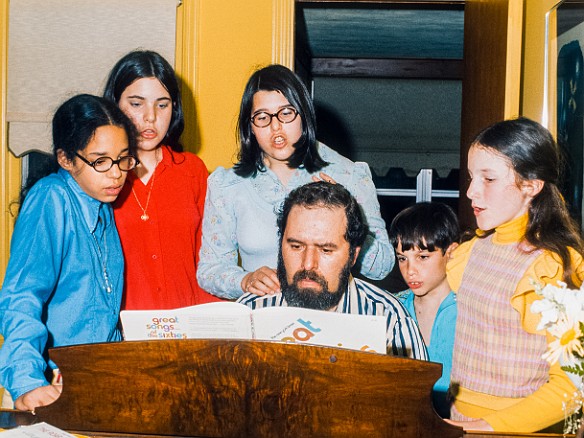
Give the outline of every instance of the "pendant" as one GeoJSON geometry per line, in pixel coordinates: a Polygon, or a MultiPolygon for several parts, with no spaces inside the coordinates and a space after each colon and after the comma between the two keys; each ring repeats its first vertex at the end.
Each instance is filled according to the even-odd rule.
{"type": "Polygon", "coordinates": [[[142,217],[140,217],[142,221],[147,221],[149,219],[149,215],[145,213],[142,215],[140,216],[142,217]]]}

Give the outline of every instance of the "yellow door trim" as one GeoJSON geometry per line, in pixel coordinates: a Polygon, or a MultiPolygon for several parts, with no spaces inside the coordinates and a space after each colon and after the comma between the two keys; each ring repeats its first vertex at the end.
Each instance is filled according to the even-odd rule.
{"type": "Polygon", "coordinates": [[[19,196],[21,174],[20,169],[21,160],[17,158],[8,150],[7,141],[6,103],[7,93],[7,69],[8,47],[8,24],[9,0],[0,0],[0,150],[0,204],[1,208],[0,221],[0,281],[3,281],[9,255],[10,240],[13,228],[15,215],[18,207],[15,203],[19,196]]]}
{"type": "Polygon", "coordinates": [[[295,21],[295,4],[294,0],[273,0],[272,37],[272,62],[284,65],[292,69],[294,68],[294,43],[295,21]]]}

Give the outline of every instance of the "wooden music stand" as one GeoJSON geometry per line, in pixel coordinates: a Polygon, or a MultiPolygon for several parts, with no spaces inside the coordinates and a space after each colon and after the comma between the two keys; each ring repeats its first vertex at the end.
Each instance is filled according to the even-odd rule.
{"type": "Polygon", "coordinates": [[[63,393],[54,404],[36,409],[37,418],[63,429],[78,431],[202,437],[408,437],[463,437],[462,429],[445,423],[434,411],[431,403],[431,388],[441,374],[441,364],[344,349],[262,341],[220,340],[164,340],[85,345],[57,348],[50,351],[51,359],[59,366],[63,376],[63,393]]]}

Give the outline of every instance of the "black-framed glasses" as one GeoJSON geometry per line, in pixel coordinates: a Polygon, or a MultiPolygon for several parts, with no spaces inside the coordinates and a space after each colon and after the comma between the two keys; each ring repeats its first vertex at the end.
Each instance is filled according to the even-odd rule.
{"type": "Polygon", "coordinates": [[[85,163],[90,166],[96,171],[100,173],[104,173],[110,170],[114,165],[118,165],[119,169],[122,171],[128,171],[133,169],[139,164],[139,160],[135,157],[131,155],[123,156],[116,160],[109,157],[100,157],[92,162],[88,161],[85,157],[76,152],[75,155],[79,158],[85,163]]]}
{"type": "Polygon", "coordinates": [[[266,127],[270,125],[274,116],[282,123],[290,123],[294,121],[298,115],[298,111],[292,107],[284,107],[275,113],[261,112],[254,114],[251,118],[251,122],[257,127],[261,128],[266,127]]]}

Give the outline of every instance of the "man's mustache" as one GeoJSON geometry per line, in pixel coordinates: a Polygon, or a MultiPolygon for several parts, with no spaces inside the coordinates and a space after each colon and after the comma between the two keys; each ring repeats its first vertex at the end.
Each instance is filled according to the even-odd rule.
{"type": "Polygon", "coordinates": [[[296,272],[293,278],[293,283],[296,284],[300,281],[305,279],[313,281],[319,284],[324,288],[328,288],[328,283],[325,278],[321,276],[313,270],[303,270],[296,272]]]}

